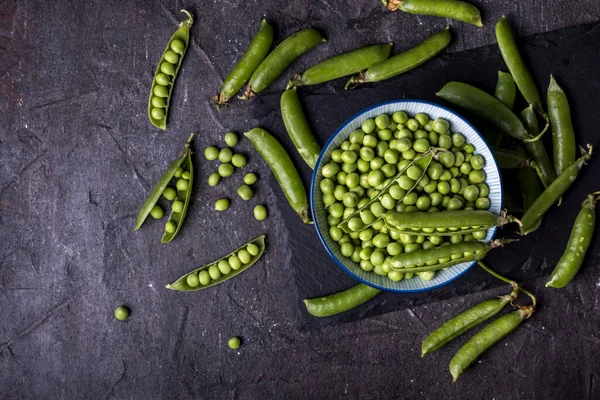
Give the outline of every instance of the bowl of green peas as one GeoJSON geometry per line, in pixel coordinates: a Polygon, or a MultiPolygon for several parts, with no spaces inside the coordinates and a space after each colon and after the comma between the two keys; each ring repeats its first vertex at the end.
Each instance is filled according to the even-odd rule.
{"type": "Polygon", "coordinates": [[[436,220],[436,212],[459,210],[486,210],[499,215],[502,209],[502,184],[498,166],[489,147],[479,132],[465,119],[451,110],[434,103],[415,100],[400,100],[376,105],[360,112],[341,125],[324,146],[314,169],[311,185],[311,207],[317,233],[327,252],[343,270],[361,282],[382,290],[407,293],[431,290],[453,281],[468,271],[476,263],[466,262],[435,271],[401,273],[391,268],[393,258],[399,254],[428,249],[464,241],[490,241],[495,235],[497,227],[465,234],[415,235],[403,234],[388,227],[383,216],[391,212],[426,212],[432,214],[422,216],[436,220]]]}

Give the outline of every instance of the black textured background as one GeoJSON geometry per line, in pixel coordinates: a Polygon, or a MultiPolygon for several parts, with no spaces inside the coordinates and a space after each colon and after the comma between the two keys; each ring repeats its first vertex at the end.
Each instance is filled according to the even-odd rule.
{"type": "MultiPolygon", "coordinates": [[[[313,230],[296,219],[268,170],[245,139],[235,149],[251,156],[244,173],[254,170],[261,176],[254,199],[246,204],[234,195],[243,175],[239,171],[213,189],[204,182],[217,165],[203,160],[200,153],[209,144],[222,145],[222,135],[231,128],[239,133],[259,124],[270,130],[292,151],[278,112],[279,96],[289,75],[333,54],[369,44],[394,41],[394,54],[408,48],[451,23],[455,41],[443,56],[402,77],[343,93],[343,81],[301,90],[302,100],[315,132],[322,142],[346,119],[374,103],[401,98],[435,99],[434,93],[448,80],[463,80],[492,91],[498,69],[505,69],[495,45],[493,23],[503,14],[509,15],[517,32],[523,36],[575,25],[579,26],[522,39],[522,48],[543,93],[552,71],[571,98],[578,141],[600,144],[597,138],[599,75],[600,6],[592,1],[478,2],[486,24],[483,29],[440,19],[384,12],[378,0],[335,3],[321,0],[288,2],[211,0],[206,2],[120,1],[90,2],[5,1],[0,4],[0,388],[0,398],[232,398],[478,398],[599,398],[598,234],[580,276],[567,288],[557,292],[543,289],[544,278],[561,254],[571,223],[586,192],[600,189],[595,158],[565,198],[564,206],[551,212],[538,232],[490,256],[489,265],[521,281],[538,294],[541,307],[531,320],[487,354],[453,386],[446,365],[465,338],[425,359],[419,358],[420,339],[447,317],[481,300],[506,291],[476,269],[445,288],[421,295],[382,294],[367,305],[334,319],[318,320],[306,314],[300,300],[347,288],[355,283],[328,259],[313,230]],[[248,105],[235,101],[219,114],[207,103],[257,30],[263,15],[277,27],[276,42],[309,25],[320,29],[329,40],[299,60],[274,85],[248,105]],[[191,130],[199,133],[195,142],[197,178],[185,226],[171,245],[160,245],[162,222],[148,221],[138,233],[131,230],[139,207],[169,162],[175,157],[191,130]],[[185,7],[195,15],[192,40],[175,89],[166,134],[152,128],[146,117],[147,96],[155,65],[180,17],[178,10],[185,7]],[[238,278],[204,292],[184,294],[167,291],[162,287],[194,267],[215,259],[261,233],[267,233],[268,249],[261,262],[238,278]],[[271,215],[264,223],[253,220],[251,209],[258,202],[267,202],[271,215]],[[124,324],[111,315],[119,304],[128,304],[133,314],[124,324]],[[215,199],[228,195],[234,200],[226,213],[212,212],[215,199]],[[237,352],[226,348],[226,340],[233,335],[242,335],[244,344],[237,352]]],[[[311,171],[290,151],[307,183],[311,171]]]]}

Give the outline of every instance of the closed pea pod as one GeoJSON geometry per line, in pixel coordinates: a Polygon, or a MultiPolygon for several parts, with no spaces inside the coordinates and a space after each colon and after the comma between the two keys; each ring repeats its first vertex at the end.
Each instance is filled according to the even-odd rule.
{"type": "Polygon", "coordinates": [[[568,100],[563,90],[557,83],[551,74],[547,95],[548,112],[552,130],[554,161],[554,168],[557,175],[560,175],[569,165],[575,161],[576,155],[576,147],[574,131],[572,126],[570,110],[568,100]]]}
{"type": "Polygon", "coordinates": [[[595,214],[595,206],[600,192],[596,192],[588,195],[586,200],[583,202],[582,207],[575,220],[565,251],[561,257],[546,284],[546,287],[561,288],[567,285],[575,276],[579,270],[582,264],[590,244],[595,226],[596,215],[595,214]]]}
{"type": "Polygon", "coordinates": [[[313,170],[321,151],[321,148],[314,136],[308,124],[297,94],[296,87],[285,91],[282,95],[280,103],[281,113],[286,129],[296,148],[306,163],[313,170]]]}
{"type": "Polygon", "coordinates": [[[308,224],[312,223],[309,213],[309,207],[305,189],[301,179],[292,161],[286,151],[276,139],[266,131],[260,128],[255,128],[244,134],[266,162],[278,181],[289,203],[300,217],[304,223],[308,224]]]}
{"type": "Polygon", "coordinates": [[[361,48],[338,55],[325,60],[309,68],[301,75],[296,74],[293,79],[289,81],[287,89],[294,87],[315,85],[357,73],[368,68],[373,65],[388,58],[392,47],[392,43],[385,43],[361,48]]]}
{"type": "Polygon", "coordinates": [[[168,110],[173,87],[188,46],[189,40],[189,31],[193,23],[193,19],[190,13],[185,10],[180,10],[187,15],[187,19],[180,23],[178,30],[173,34],[157,66],[154,79],[151,87],[148,108],[148,114],[151,124],[165,131],[168,110]]]}
{"type": "Polygon", "coordinates": [[[515,82],[511,74],[502,71],[498,71],[498,76],[497,83],[495,89],[494,96],[508,108],[512,110],[516,96],[516,89],[515,82]]]}
{"type": "Polygon", "coordinates": [[[491,347],[517,328],[523,321],[531,316],[535,309],[530,306],[526,306],[502,316],[492,322],[477,333],[466,343],[457,352],[450,362],[449,368],[455,383],[460,375],[484,353],[491,347]]]}
{"type": "MultiPolygon", "coordinates": [[[[524,145],[528,153],[536,164],[539,177],[544,187],[548,187],[553,182],[556,177],[554,169],[551,164],[542,141],[538,140],[539,141],[525,142],[524,145]]],[[[539,133],[538,122],[532,105],[530,105],[521,112],[521,120],[531,136],[536,137],[539,133]]]]}
{"type": "Polygon", "coordinates": [[[214,100],[216,100],[219,107],[223,105],[240,90],[256,70],[267,55],[272,45],[274,31],[272,26],[263,19],[259,32],[255,35],[246,51],[225,80],[219,96],[215,96],[214,100]]]}
{"type": "Polygon", "coordinates": [[[479,10],[474,6],[466,2],[454,0],[383,0],[384,5],[386,5],[390,11],[400,10],[408,13],[422,15],[428,15],[452,19],[475,25],[479,27],[483,26],[479,10]]]}
{"type": "Polygon", "coordinates": [[[325,42],[325,40],[316,29],[306,29],[292,35],[286,39],[269,54],[262,62],[254,72],[249,82],[242,99],[250,99],[266,88],[285,71],[290,64],[299,57],[319,44],[325,42]]]}
{"type": "Polygon", "coordinates": [[[265,234],[258,237],[227,255],[215,261],[193,270],[184,275],[174,282],[166,286],[166,288],[178,291],[193,291],[200,290],[212,287],[236,276],[248,269],[257,262],[264,252],[265,248],[265,234]],[[227,260],[241,252],[247,252],[246,248],[251,245],[257,246],[259,251],[253,255],[237,269],[232,269],[227,260]],[[198,275],[200,284],[196,286],[190,286],[188,282],[188,275],[198,275]],[[218,266],[220,262],[227,274],[222,274],[219,270],[218,266]],[[209,279],[202,271],[208,271],[210,275],[209,279]]]}
{"type": "Polygon", "coordinates": [[[442,31],[435,34],[411,49],[391,57],[372,66],[364,72],[351,78],[346,85],[346,88],[355,87],[363,83],[372,82],[377,82],[391,78],[413,69],[424,63],[438,54],[447,47],[451,40],[451,35],[448,27],[442,31]]]}
{"type": "Polygon", "coordinates": [[[312,315],[318,317],[326,317],[335,315],[352,309],[364,303],[379,294],[382,291],[362,283],[344,291],[332,295],[309,299],[304,300],[307,311],[312,315]]]}

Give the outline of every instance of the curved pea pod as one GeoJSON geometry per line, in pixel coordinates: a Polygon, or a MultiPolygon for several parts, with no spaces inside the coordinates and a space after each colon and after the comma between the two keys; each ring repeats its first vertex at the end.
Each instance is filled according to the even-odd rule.
{"type": "Polygon", "coordinates": [[[151,123],[160,129],[165,130],[170,101],[176,78],[189,44],[189,31],[193,23],[193,19],[190,13],[185,10],[180,10],[187,15],[187,19],[180,23],[178,30],[173,34],[157,66],[150,92],[148,107],[148,115],[151,123]],[[179,46],[183,43],[183,49],[179,46]],[[170,61],[176,61],[175,63],[170,61]]]}
{"type": "Polygon", "coordinates": [[[573,163],[560,175],[555,179],[549,187],[545,189],[542,193],[525,213],[521,219],[521,227],[520,231],[523,236],[533,231],[537,228],[537,224],[553,204],[557,202],[573,183],[576,179],[587,160],[589,160],[592,154],[593,146],[589,145],[587,153],[582,150],[583,155],[573,163]]]}
{"type": "Polygon", "coordinates": [[[296,74],[288,83],[287,89],[294,87],[315,85],[333,80],[357,73],[368,68],[373,65],[388,58],[392,47],[392,43],[386,43],[365,47],[344,53],[325,60],[311,67],[300,75],[296,74]]]}
{"type": "Polygon", "coordinates": [[[493,299],[486,300],[462,312],[444,323],[424,339],[422,343],[422,357],[441,348],[454,339],[497,314],[510,302],[516,298],[518,294],[518,289],[507,295],[493,299]]]}
{"type": "Polygon", "coordinates": [[[307,311],[312,315],[318,317],[326,317],[335,315],[349,310],[355,308],[373,298],[382,291],[362,283],[347,290],[327,296],[311,299],[305,299],[304,301],[307,311]]]}
{"type": "Polygon", "coordinates": [[[582,264],[592,239],[596,220],[595,207],[599,192],[588,195],[586,200],[583,202],[582,207],[575,220],[565,251],[561,257],[546,284],[546,287],[561,288],[571,282],[578,272],[582,264]]]}
{"type": "Polygon", "coordinates": [[[321,147],[314,136],[308,124],[295,88],[291,88],[283,93],[280,101],[281,113],[286,129],[296,148],[306,163],[313,170],[321,151],[321,147]]]}
{"type": "Polygon", "coordinates": [[[498,71],[498,76],[497,83],[495,89],[494,96],[508,108],[512,110],[516,96],[516,89],[515,82],[511,74],[502,71],[498,71]]]}
{"type": "Polygon", "coordinates": [[[212,99],[217,101],[217,106],[222,106],[239,91],[250,78],[267,55],[271,47],[273,41],[274,31],[273,27],[264,20],[263,19],[259,32],[253,38],[249,46],[244,54],[224,81],[220,94],[212,99]]]}
{"type": "Polygon", "coordinates": [[[550,122],[552,129],[554,161],[555,174],[560,175],[569,165],[575,161],[576,155],[576,149],[575,136],[571,118],[569,103],[565,93],[556,81],[551,74],[547,95],[548,110],[550,122]]]}
{"type": "Polygon", "coordinates": [[[190,153],[190,149],[191,141],[194,135],[192,133],[185,145],[185,148],[179,157],[171,163],[154,188],[141,208],[137,216],[134,230],[138,230],[146,219],[154,206],[158,201],[163,192],[173,178],[175,173],[182,164],[188,157],[190,153]]]}
{"type": "Polygon", "coordinates": [[[488,349],[501,340],[517,328],[523,321],[531,316],[535,309],[530,306],[526,306],[499,317],[473,336],[470,340],[461,347],[450,362],[449,368],[453,378],[453,382],[456,382],[458,378],[467,368],[481,357],[488,349]]]}
{"type": "Polygon", "coordinates": [[[433,215],[429,212],[389,212],[383,215],[384,221],[389,228],[403,234],[414,235],[441,236],[451,236],[457,234],[464,234],[489,229],[493,227],[500,227],[515,220],[511,216],[506,216],[506,212],[497,215],[485,210],[476,210],[464,211],[460,211],[443,211],[437,212],[433,215]],[[460,229],[452,231],[448,230],[441,232],[436,231],[429,233],[422,231],[424,229],[449,228],[456,227],[460,229]]]}
{"type": "MultiPolygon", "coordinates": [[[[390,187],[396,182],[398,181],[401,176],[406,174],[407,170],[414,165],[419,166],[423,172],[413,185],[399,201],[401,201],[411,192],[416,188],[423,177],[426,173],[427,169],[431,162],[438,154],[437,150],[431,150],[419,158],[412,161],[404,168],[393,178],[390,181],[379,193],[379,194],[346,218],[337,226],[347,233],[353,232],[349,227],[348,222],[354,217],[359,216],[362,211],[370,207],[372,203],[379,201],[383,195],[389,192],[390,187]]],[[[360,229],[364,229],[372,225],[372,224],[366,224],[360,229]]]]}
{"type": "Polygon", "coordinates": [[[265,234],[256,238],[230,253],[223,257],[215,261],[193,270],[184,275],[174,282],[174,283],[166,285],[166,288],[179,291],[195,291],[209,288],[219,284],[236,276],[247,270],[258,261],[263,254],[265,249],[265,234]],[[223,274],[217,279],[210,279],[210,283],[206,284],[199,283],[198,285],[193,287],[188,284],[188,277],[195,274],[198,275],[201,271],[208,270],[210,267],[218,265],[219,261],[228,260],[231,256],[236,255],[242,250],[247,248],[251,244],[255,244],[259,250],[257,254],[251,257],[249,262],[242,265],[238,270],[233,270],[227,274],[223,274]]]}
{"type": "Polygon", "coordinates": [[[478,261],[484,258],[491,249],[499,247],[506,243],[513,241],[511,240],[493,240],[488,242],[473,241],[469,242],[463,242],[446,246],[432,248],[425,250],[419,250],[412,252],[399,254],[391,258],[390,263],[391,268],[400,272],[416,272],[434,271],[465,262],[474,261],[478,261]],[[418,268],[419,264],[428,264],[418,268]],[[439,261],[450,258],[450,261],[439,261]]]}
{"type": "MultiPolygon", "coordinates": [[[[553,182],[556,177],[554,169],[551,164],[542,141],[538,140],[539,141],[525,142],[524,145],[528,153],[536,164],[539,178],[543,185],[547,187],[553,182]]],[[[537,119],[532,104],[521,112],[521,119],[530,136],[537,137],[540,132],[537,119]]]]}
{"type": "Polygon", "coordinates": [[[399,9],[404,12],[421,15],[427,15],[453,19],[481,27],[483,26],[479,10],[474,6],[466,2],[454,0],[383,0],[383,4],[391,11],[395,11],[399,9]]]}
{"type": "Polygon", "coordinates": [[[244,134],[250,141],[257,151],[266,162],[275,176],[289,203],[305,224],[311,224],[313,223],[310,217],[309,208],[306,192],[301,179],[294,164],[285,150],[277,140],[268,132],[260,128],[255,128],[244,134]]]}
{"type": "Polygon", "coordinates": [[[411,49],[391,57],[372,66],[366,71],[351,78],[345,86],[346,89],[355,87],[361,84],[369,82],[379,82],[396,76],[402,74],[419,66],[434,57],[449,45],[451,38],[451,34],[448,27],[442,31],[435,34],[411,49]]]}
{"type": "Polygon", "coordinates": [[[483,91],[475,87],[462,82],[448,82],[436,95],[449,102],[459,106],[485,119],[506,134],[517,139],[525,141],[535,140],[528,132],[518,117],[500,101],[483,91]]]}
{"type": "Polygon", "coordinates": [[[267,56],[254,72],[247,86],[242,99],[250,99],[265,89],[282,74],[293,61],[316,46],[326,41],[317,30],[311,28],[303,30],[294,34],[286,39],[267,56]]]}

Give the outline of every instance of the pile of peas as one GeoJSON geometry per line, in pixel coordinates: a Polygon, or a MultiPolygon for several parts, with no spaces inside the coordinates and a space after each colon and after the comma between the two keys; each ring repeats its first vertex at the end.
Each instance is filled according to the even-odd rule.
{"type": "MultiPolygon", "coordinates": [[[[331,161],[323,166],[321,171],[323,178],[320,183],[323,201],[328,213],[329,236],[340,245],[341,254],[359,264],[364,271],[370,271],[394,281],[414,278],[414,273],[401,273],[391,269],[389,261],[395,255],[454,243],[485,239],[486,230],[462,235],[442,236],[406,235],[387,228],[380,217],[388,211],[413,212],[435,212],[445,210],[485,210],[490,207],[489,188],[485,183],[486,175],[484,171],[485,159],[475,152],[475,147],[467,142],[463,134],[451,132],[449,122],[441,117],[431,121],[427,114],[420,113],[411,118],[406,112],[398,111],[392,115],[380,114],[374,119],[366,119],[360,128],[353,131],[347,140],[331,153],[331,161]],[[398,177],[398,173],[432,147],[449,150],[441,153],[438,160],[432,160],[426,171],[414,164],[398,177]],[[343,221],[347,221],[350,233],[346,233],[339,225],[343,221]],[[349,219],[353,214],[374,198],[378,199],[349,219]],[[394,183],[383,194],[379,192],[395,179],[394,183]]],[[[417,273],[422,280],[432,280],[436,274],[432,271],[417,273]]]]}

